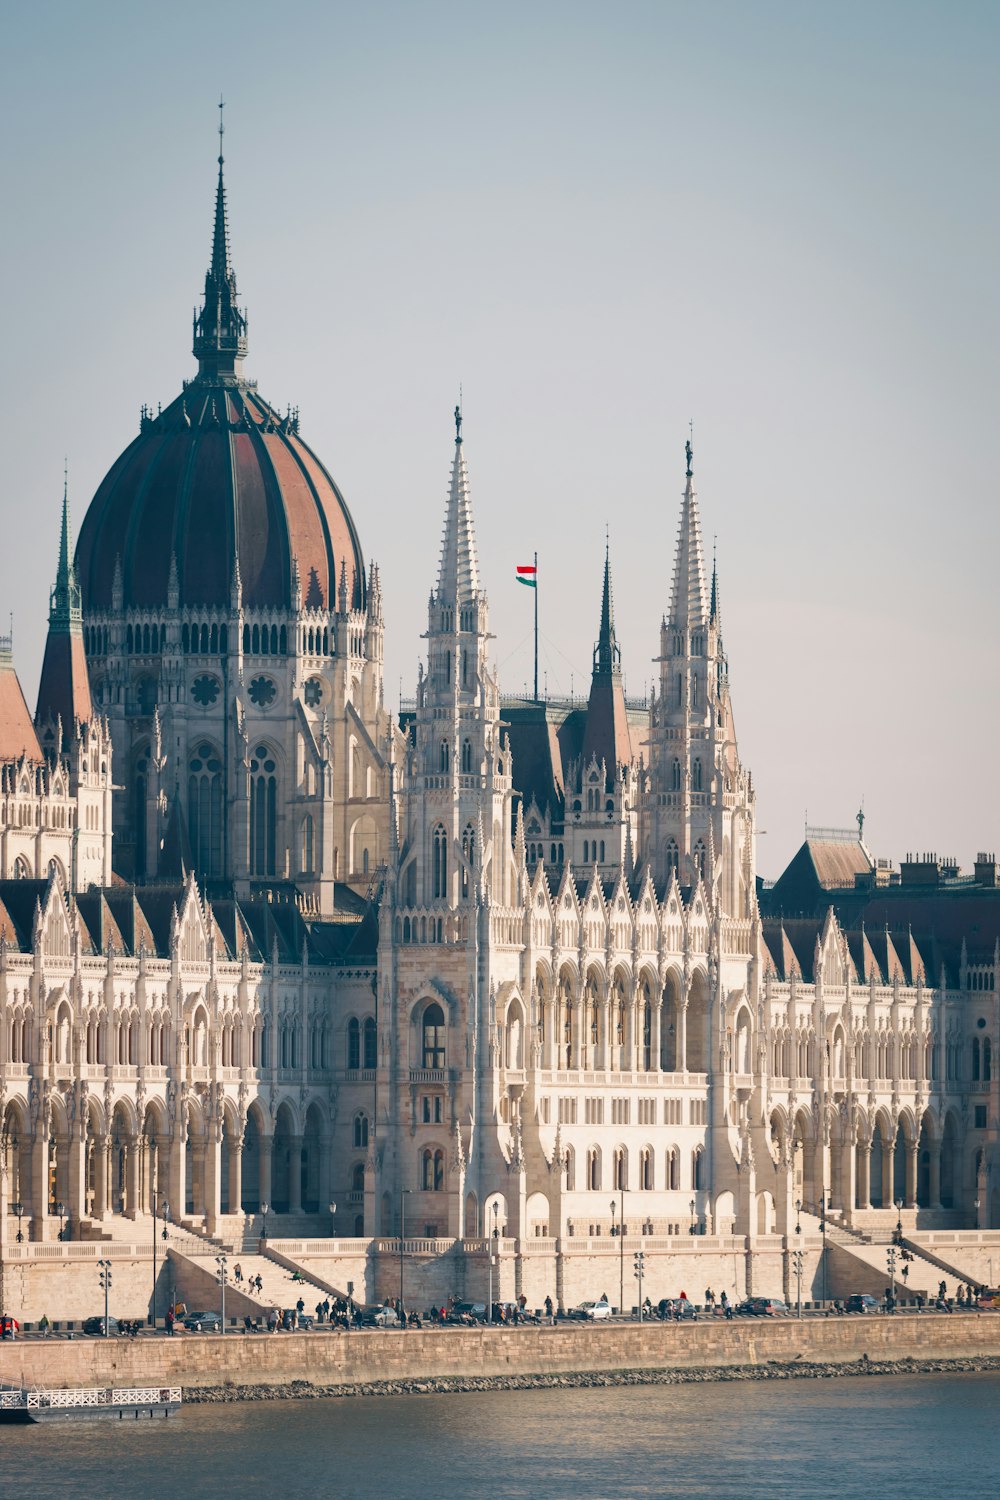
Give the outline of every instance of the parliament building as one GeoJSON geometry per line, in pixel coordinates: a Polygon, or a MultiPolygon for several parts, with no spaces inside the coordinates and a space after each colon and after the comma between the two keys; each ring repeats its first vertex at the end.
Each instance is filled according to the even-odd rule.
{"type": "Polygon", "coordinates": [[[36,710],[29,712],[6,639],[0,648],[0,1246],[94,1239],[168,1201],[191,1235],[240,1246],[269,1235],[378,1244],[406,1232],[443,1254],[503,1241],[514,1290],[571,1300],[588,1293],[574,1273],[626,1227],[630,1250],[739,1246],[741,1291],[804,1220],[848,1243],[901,1221],[913,1233],[1000,1229],[997,1062],[1000,889],[994,857],[980,854],[972,876],[936,856],[909,857],[897,868],[869,853],[862,830],[814,830],[773,887],[757,877],[754,779],[739,754],[716,568],[706,569],[691,446],[678,470],[677,543],[648,623],[659,679],[642,708],[626,701],[608,555],[593,582],[593,672],[587,704],[507,697],[491,660],[487,581],[479,556],[461,413],[456,416],[440,559],[427,558],[426,654],[411,701],[394,717],[383,702],[383,589],[343,495],[301,432],[297,411],[272,408],[244,372],[249,336],[232,266],[221,155],[211,259],[192,333],[197,371],[171,403],[142,411],[138,435],[112,465],[85,513],[73,553],[67,496],[36,710]]]}

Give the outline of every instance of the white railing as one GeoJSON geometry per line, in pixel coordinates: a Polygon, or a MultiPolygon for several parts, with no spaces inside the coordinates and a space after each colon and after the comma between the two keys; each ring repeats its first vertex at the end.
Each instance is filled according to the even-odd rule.
{"type": "Polygon", "coordinates": [[[98,1388],[0,1391],[0,1410],[21,1410],[132,1406],[181,1404],[182,1392],[180,1387],[166,1388],[98,1388]]]}

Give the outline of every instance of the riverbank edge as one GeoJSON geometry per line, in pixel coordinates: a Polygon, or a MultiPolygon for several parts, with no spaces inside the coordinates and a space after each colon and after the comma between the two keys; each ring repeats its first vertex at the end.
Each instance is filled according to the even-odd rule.
{"type": "Polygon", "coordinates": [[[297,1379],[286,1384],[199,1386],[184,1390],[184,1403],[191,1405],[266,1401],[452,1394],[563,1389],[664,1386],[773,1380],[981,1373],[1000,1372],[1000,1356],[982,1356],[959,1359],[923,1359],[873,1360],[866,1357],[853,1361],[821,1363],[773,1360],[746,1365],[584,1371],[555,1374],[462,1377],[454,1376],[323,1385],[297,1379]]]}

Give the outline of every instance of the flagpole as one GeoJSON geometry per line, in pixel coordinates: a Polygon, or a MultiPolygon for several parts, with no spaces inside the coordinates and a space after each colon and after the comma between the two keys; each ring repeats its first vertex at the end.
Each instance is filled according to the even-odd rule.
{"type": "Polygon", "coordinates": [[[534,605],[534,702],[539,702],[538,687],[538,589],[537,550],[534,554],[535,576],[534,605]]]}

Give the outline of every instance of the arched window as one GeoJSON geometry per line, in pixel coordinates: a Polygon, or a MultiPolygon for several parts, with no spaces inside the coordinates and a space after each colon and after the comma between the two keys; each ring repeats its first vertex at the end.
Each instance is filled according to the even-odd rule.
{"type": "Polygon", "coordinates": [[[679,791],[681,787],[681,767],[679,759],[674,757],[671,768],[671,789],[675,791],[679,791]]]}
{"type": "Polygon", "coordinates": [[[188,801],[188,821],[192,852],[196,872],[203,877],[214,878],[222,875],[222,825],[223,821],[222,764],[211,744],[204,742],[198,745],[189,762],[188,801]]]}
{"type": "Polygon", "coordinates": [[[303,874],[312,874],[314,869],[314,823],[312,815],[308,815],[303,819],[302,830],[301,861],[301,869],[303,874]]]}
{"type": "Polygon", "coordinates": [[[467,897],[470,892],[470,878],[469,869],[475,869],[475,831],[471,824],[466,827],[463,836],[462,845],[464,858],[469,868],[463,868],[462,877],[462,897],[467,897]]]}
{"type": "Polygon", "coordinates": [[[669,878],[669,873],[672,871],[676,873],[679,868],[679,853],[676,841],[672,838],[667,840],[666,850],[667,872],[669,878]]]}
{"type": "Polygon", "coordinates": [[[361,1047],[361,1031],[360,1024],[357,1018],[351,1018],[348,1027],[348,1058],[347,1065],[350,1070],[360,1069],[361,1047]]]}
{"type": "Polygon", "coordinates": [[[679,1173],[679,1148],[673,1147],[668,1150],[666,1163],[667,1171],[667,1181],[666,1185],[669,1190],[676,1191],[680,1188],[679,1173]]]}
{"type": "Polygon", "coordinates": [[[990,1037],[983,1038],[982,1053],[982,1064],[983,1082],[992,1082],[992,1046],[990,1037]]]}
{"type": "Polygon", "coordinates": [[[364,1021],[363,1036],[363,1065],[365,1069],[374,1069],[377,1065],[377,1030],[374,1018],[369,1017],[364,1021]]]}
{"type": "Polygon", "coordinates": [[[354,1118],[353,1133],[353,1143],[355,1148],[363,1149],[367,1148],[369,1139],[369,1123],[367,1115],[363,1112],[359,1112],[354,1118]]]}
{"type": "Polygon", "coordinates": [[[702,791],[702,762],[700,758],[695,758],[692,762],[691,766],[692,780],[692,790],[698,792],[702,791]]]}
{"type": "Polygon", "coordinates": [[[973,1038],[972,1045],[972,1077],[973,1081],[979,1081],[981,1076],[980,1043],[979,1038],[973,1038]]]}
{"type": "Polygon", "coordinates": [[[653,1154],[651,1148],[647,1147],[642,1150],[640,1157],[640,1189],[651,1191],[654,1185],[653,1176],[653,1154]]]}
{"type": "Polygon", "coordinates": [[[250,810],[250,872],[252,876],[263,877],[274,876],[276,872],[277,816],[277,766],[267,746],[259,744],[251,761],[250,810]]]}
{"type": "Polygon", "coordinates": [[[588,1150],[587,1157],[587,1188],[592,1191],[599,1191],[601,1188],[600,1155],[598,1148],[594,1147],[588,1150]]]}
{"type": "Polygon", "coordinates": [[[432,883],[433,895],[435,899],[441,899],[447,897],[447,833],[443,826],[438,824],[433,831],[432,868],[432,883]]]}
{"type": "Polygon", "coordinates": [[[426,1069],[443,1069],[446,1064],[446,1033],[444,1015],[441,1006],[433,1002],[425,1009],[422,1022],[422,1066],[426,1069]]]}
{"type": "Polygon", "coordinates": [[[694,855],[694,864],[696,877],[700,879],[704,878],[705,872],[705,851],[703,842],[700,840],[695,844],[694,855]]]}
{"type": "Polygon", "coordinates": [[[470,740],[466,738],[463,742],[461,752],[461,770],[463,774],[471,774],[472,770],[472,749],[470,740]]]}
{"type": "Polygon", "coordinates": [[[449,769],[449,749],[447,741],[442,739],[440,743],[439,760],[439,768],[441,772],[446,774],[449,769]]]}
{"type": "Polygon", "coordinates": [[[615,1150],[613,1160],[614,1186],[619,1192],[627,1189],[627,1155],[624,1147],[620,1147],[615,1150]]]}
{"type": "Polygon", "coordinates": [[[444,1153],[441,1149],[433,1150],[428,1148],[423,1151],[421,1176],[423,1191],[441,1191],[444,1186],[444,1153]]]}

